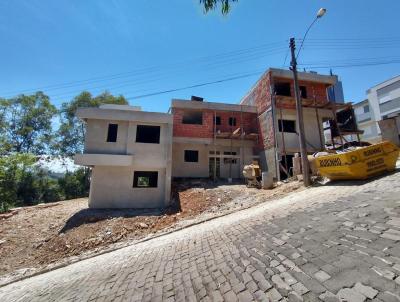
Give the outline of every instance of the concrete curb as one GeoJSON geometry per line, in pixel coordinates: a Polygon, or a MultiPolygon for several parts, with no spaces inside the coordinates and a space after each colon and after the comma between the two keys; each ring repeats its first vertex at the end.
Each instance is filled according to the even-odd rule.
{"type": "MultiPolygon", "coordinates": [[[[39,275],[68,266],[75,263],[99,256],[109,253],[134,245],[149,241],[179,231],[213,220],[226,216],[258,206],[266,202],[274,201],[290,195],[294,192],[291,192],[285,195],[281,196],[277,198],[271,197],[271,199],[267,199],[253,204],[234,209],[218,215],[210,217],[205,218],[199,221],[195,221],[188,224],[169,231],[161,232],[138,240],[128,241],[120,245],[116,246],[88,255],[84,255],[78,259],[74,259],[68,258],[65,262],[57,264],[53,266],[49,265],[42,269],[32,273],[3,282],[0,281],[0,288],[4,287],[10,284],[14,283],[39,275]]],[[[297,192],[299,188],[308,189],[304,187],[300,187],[295,190],[297,192]]],[[[250,198],[255,198],[252,196],[247,198],[243,200],[250,198]]],[[[313,185],[308,188],[314,187],[313,185]]]]}

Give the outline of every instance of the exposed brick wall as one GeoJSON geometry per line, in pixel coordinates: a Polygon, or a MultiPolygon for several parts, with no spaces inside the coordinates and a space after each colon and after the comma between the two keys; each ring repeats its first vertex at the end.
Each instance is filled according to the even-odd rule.
{"type": "MultiPolygon", "coordinates": [[[[277,82],[285,82],[290,83],[291,95],[294,96],[294,86],[292,80],[283,78],[271,78],[271,73],[265,73],[247,95],[242,100],[240,104],[256,106],[259,114],[251,113],[244,113],[224,111],[217,111],[217,116],[221,117],[221,125],[217,125],[216,129],[222,132],[230,132],[236,130],[242,123],[245,133],[259,133],[259,145],[255,148],[268,149],[274,146],[275,142],[273,123],[273,118],[270,112],[266,112],[271,105],[270,86],[277,82]],[[236,117],[236,126],[229,126],[229,117],[236,117]]],[[[174,122],[174,131],[172,135],[182,137],[205,138],[213,138],[214,124],[214,110],[203,110],[203,125],[194,125],[182,124],[182,120],[184,109],[173,108],[174,122]]],[[[299,86],[305,86],[307,91],[307,99],[314,99],[314,95],[318,104],[325,103],[328,98],[326,89],[327,85],[322,83],[318,83],[305,81],[299,81],[299,86]]],[[[295,104],[293,101],[293,105],[286,106],[282,108],[295,109],[295,104]]]]}
{"type": "Polygon", "coordinates": [[[213,111],[207,110],[203,110],[203,125],[182,124],[182,120],[184,112],[184,109],[177,108],[173,108],[173,136],[178,137],[182,137],[205,138],[213,138],[213,121],[214,117],[213,115],[213,111]]]}
{"type": "MultiPolygon", "coordinates": [[[[185,109],[175,108],[173,110],[173,136],[178,137],[207,138],[213,138],[214,130],[214,110],[202,110],[203,114],[203,124],[199,125],[183,124],[182,121],[185,109]]],[[[257,113],[242,112],[216,111],[216,115],[221,118],[221,125],[217,125],[216,129],[222,132],[231,132],[242,126],[244,130],[247,134],[252,133],[258,133],[257,113]],[[230,116],[236,118],[236,126],[229,126],[229,120],[230,116]]]]}
{"type": "Polygon", "coordinates": [[[215,114],[221,118],[221,125],[217,125],[216,128],[222,132],[229,132],[233,131],[242,126],[246,134],[253,133],[258,133],[257,124],[256,120],[257,114],[255,113],[251,113],[245,112],[241,113],[239,112],[235,112],[217,111],[215,114]],[[231,117],[236,118],[236,126],[229,126],[229,118],[231,117]]]}
{"type": "MultiPolygon", "coordinates": [[[[275,141],[274,140],[273,118],[270,113],[265,113],[267,109],[271,106],[271,101],[270,86],[277,82],[283,82],[290,83],[291,95],[294,99],[294,84],[292,80],[284,78],[271,77],[271,73],[265,73],[247,95],[242,99],[241,104],[257,106],[258,114],[260,116],[258,126],[259,127],[260,143],[264,149],[268,149],[274,146],[275,141]]],[[[323,104],[328,100],[327,91],[327,85],[323,83],[319,83],[306,81],[299,81],[299,86],[305,86],[307,91],[307,99],[313,100],[315,95],[315,97],[317,104],[323,104]]],[[[295,109],[295,103],[292,105],[281,106],[282,108],[295,109]]]]}
{"type": "Polygon", "coordinates": [[[271,104],[270,87],[271,82],[270,79],[270,73],[265,73],[247,95],[242,99],[241,104],[247,105],[251,105],[256,106],[259,114],[263,113],[271,104]]]}
{"type": "MultiPolygon", "coordinates": [[[[306,81],[299,81],[299,86],[304,86],[306,87],[307,95],[307,99],[314,100],[314,95],[317,104],[322,104],[326,103],[328,99],[327,90],[327,85],[323,83],[319,83],[306,81]]],[[[291,95],[294,99],[295,94],[294,89],[294,82],[288,79],[282,78],[283,79],[278,78],[274,78],[273,81],[274,83],[281,82],[286,83],[290,83],[290,87],[291,95]]],[[[282,108],[293,109],[295,109],[295,106],[293,102],[293,106],[282,106],[282,108]]]]}

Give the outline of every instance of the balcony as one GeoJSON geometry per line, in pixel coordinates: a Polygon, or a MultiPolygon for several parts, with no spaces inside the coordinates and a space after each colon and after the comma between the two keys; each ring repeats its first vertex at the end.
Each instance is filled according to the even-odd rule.
{"type": "Polygon", "coordinates": [[[76,165],[91,166],[131,166],[133,163],[133,156],[131,155],[104,154],[76,154],[74,158],[74,162],[76,165]]]}
{"type": "Polygon", "coordinates": [[[243,129],[239,127],[235,127],[231,129],[230,128],[230,127],[217,126],[216,129],[215,136],[216,138],[235,139],[256,140],[258,139],[258,135],[257,130],[254,129],[250,127],[246,127],[243,129]]]}

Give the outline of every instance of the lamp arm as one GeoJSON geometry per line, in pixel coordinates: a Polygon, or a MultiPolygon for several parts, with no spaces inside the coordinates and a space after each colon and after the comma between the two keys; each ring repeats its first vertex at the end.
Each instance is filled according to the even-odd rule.
{"type": "Polygon", "coordinates": [[[316,17],[311,24],[310,24],[303,37],[301,43],[297,54],[296,59],[298,58],[303,45],[304,41],[305,40],[307,35],[311,28],[314,24],[314,23],[320,18],[316,17]]]}

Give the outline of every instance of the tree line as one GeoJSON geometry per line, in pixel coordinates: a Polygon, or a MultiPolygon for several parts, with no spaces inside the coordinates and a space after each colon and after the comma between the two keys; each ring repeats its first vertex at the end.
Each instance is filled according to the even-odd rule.
{"type": "Polygon", "coordinates": [[[0,98],[0,212],[5,212],[11,207],[32,205],[44,202],[50,202],[87,196],[89,190],[90,168],[80,168],[74,171],[69,171],[61,177],[55,177],[39,164],[39,160],[53,156],[62,159],[71,158],[74,154],[82,152],[84,144],[84,134],[85,128],[83,122],[76,117],[75,113],[78,107],[97,107],[103,104],[129,104],[123,96],[114,96],[107,92],[95,96],[85,91],[68,102],[63,102],[59,110],[51,103],[50,98],[41,91],[31,95],[21,95],[8,99],[0,98]]]}

